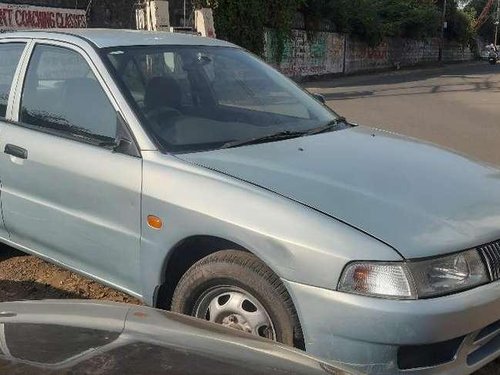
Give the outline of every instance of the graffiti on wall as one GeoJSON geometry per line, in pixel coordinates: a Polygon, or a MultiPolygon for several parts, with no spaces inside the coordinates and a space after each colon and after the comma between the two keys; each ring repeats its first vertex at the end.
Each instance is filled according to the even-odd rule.
{"type": "Polygon", "coordinates": [[[390,50],[388,41],[384,41],[376,47],[369,47],[367,44],[352,38],[348,38],[346,53],[346,63],[345,72],[352,72],[364,70],[371,70],[391,67],[390,56],[390,50]]]}
{"type": "MultiPolygon", "coordinates": [[[[397,38],[388,38],[376,47],[370,47],[365,43],[342,34],[323,32],[316,33],[311,36],[307,32],[300,30],[294,30],[290,39],[285,44],[280,63],[276,63],[276,56],[277,44],[273,32],[269,30],[265,36],[265,57],[268,62],[275,66],[282,72],[291,77],[305,77],[315,75],[346,73],[394,68],[438,61],[440,43],[439,39],[416,40],[397,38]]],[[[459,61],[472,60],[474,56],[469,47],[465,47],[457,44],[449,44],[444,48],[443,55],[445,61],[459,61]]]]}
{"type": "Polygon", "coordinates": [[[277,45],[275,37],[272,31],[267,31],[265,39],[266,43],[265,52],[266,60],[274,65],[278,68],[285,74],[289,76],[303,76],[343,73],[345,36],[341,34],[321,32],[310,35],[306,32],[301,30],[293,30],[292,37],[285,42],[284,49],[279,63],[276,62],[276,55],[277,45]]]}

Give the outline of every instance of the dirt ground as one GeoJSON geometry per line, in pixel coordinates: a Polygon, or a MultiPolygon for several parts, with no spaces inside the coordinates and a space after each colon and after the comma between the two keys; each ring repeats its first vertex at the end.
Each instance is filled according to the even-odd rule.
{"type": "Polygon", "coordinates": [[[125,294],[104,286],[72,272],[65,270],[34,257],[4,246],[0,244],[0,302],[27,299],[31,300],[42,299],[95,299],[136,304],[141,304],[138,300],[125,294]]]}
{"type": "MultiPolygon", "coordinates": [[[[142,303],[134,298],[69,271],[60,268],[35,257],[31,256],[4,246],[0,244],[0,302],[10,301],[44,299],[94,299],[137,304],[142,303]]],[[[500,360],[499,360],[473,375],[500,375],[500,360]]]]}

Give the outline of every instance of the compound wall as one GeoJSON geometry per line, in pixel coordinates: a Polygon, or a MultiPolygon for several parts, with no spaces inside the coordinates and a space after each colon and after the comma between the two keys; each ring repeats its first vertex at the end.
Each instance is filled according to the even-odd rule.
{"type": "Polygon", "coordinates": [[[277,57],[277,44],[276,37],[273,32],[269,31],[265,34],[266,47],[265,50],[265,59],[272,64],[278,67],[285,74],[292,77],[303,77],[313,75],[319,75],[340,73],[344,72],[344,61],[346,36],[341,34],[322,32],[317,33],[312,36],[306,32],[299,30],[292,30],[292,38],[285,43],[284,50],[282,54],[280,63],[276,63],[277,57]]]}
{"type": "MultiPolygon", "coordinates": [[[[285,44],[280,63],[277,62],[277,46],[276,37],[272,30],[267,30],[265,36],[265,57],[267,61],[275,66],[288,76],[299,78],[330,74],[346,74],[367,71],[373,71],[438,62],[440,41],[436,39],[417,40],[397,38],[388,38],[376,47],[370,47],[365,43],[343,34],[323,32],[311,33],[301,30],[293,30],[292,37],[285,44]]],[[[469,47],[458,44],[450,43],[444,46],[443,56],[444,62],[467,61],[475,58],[469,47]]]]}

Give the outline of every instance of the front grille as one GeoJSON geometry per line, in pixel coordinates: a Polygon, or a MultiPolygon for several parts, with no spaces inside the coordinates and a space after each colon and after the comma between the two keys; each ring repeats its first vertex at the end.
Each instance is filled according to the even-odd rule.
{"type": "Polygon", "coordinates": [[[487,265],[492,281],[500,280],[500,240],[486,245],[481,246],[478,248],[484,259],[487,265]]]}

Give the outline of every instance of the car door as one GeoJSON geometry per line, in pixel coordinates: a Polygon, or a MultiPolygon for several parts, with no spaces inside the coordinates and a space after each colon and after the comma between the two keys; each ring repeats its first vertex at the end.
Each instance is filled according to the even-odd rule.
{"type": "MultiPolygon", "coordinates": [[[[12,98],[11,92],[16,71],[19,65],[23,52],[27,45],[26,41],[8,41],[4,40],[0,42],[0,140],[4,135],[7,125],[6,120],[8,103],[12,98]]],[[[4,239],[8,239],[9,235],[5,228],[3,218],[0,214],[0,238],[4,239]]],[[[0,171],[0,187],[3,182],[2,179],[3,175],[0,171]]],[[[2,198],[0,188],[0,199],[2,198]]]]}
{"type": "Polygon", "coordinates": [[[121,118],[117,104],[89,57],[76,46],[55,42],[54,43],[32,43],[30,56],[25,58],[25,74],[18,82],[19,92],[12,111],[13,120],[5,130],[0,141],[0,169],[3,175],[2,202],[5,224],[13,242],[31,251],[139,296],[139,283],[140,205],[142,162],[137,150],[132,147],[113,147],[118,139],[132,138],[121,118]]]}

